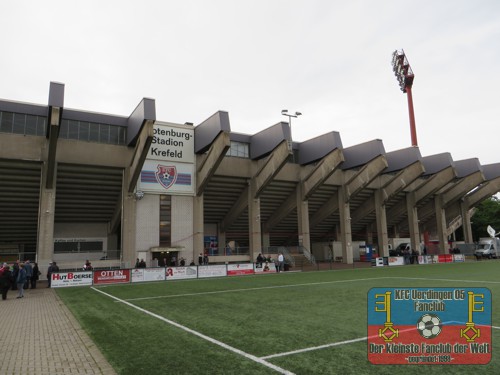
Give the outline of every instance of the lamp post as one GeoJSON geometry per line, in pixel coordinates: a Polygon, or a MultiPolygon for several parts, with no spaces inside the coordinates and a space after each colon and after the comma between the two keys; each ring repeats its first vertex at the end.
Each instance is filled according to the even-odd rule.
{"type": "Polygon", "coordinates": [[[290,134],[290,141],[292,141],[292,137],[291,118],[296,118],[303,114],[300,112],[295,112],[294,114],[288,113],[288,111],[287,109],[283,109],[281,112],[281,114],[288,117],[289,118],[290,134]]]}
{"type": "Polygon", "coordinates": [[[396,77],[398,81],[400,88],[402,92],[407,94],[408,105],[409,111],[410,129],[411,135],[411,142],[414,147],[418,146],[417,139],[415,120],[412,96],[412,87],[414,78],[414,74],[409,63],[407,58],[403,50],[399,51],[393,51],[392,60],[393,70],[396,77]]]}
{"type": "Polygon", "coordinates": [[[301,112],[297,112],[297,111],[293,114],[290,113],[289,114],[287,109],[283,109],[281,112],[281,114],[288,117],[289,118],[288,122],[290,127],[290,133],[289,148],[292,153],[292,156],[293,160],[295,159],[293,155],[292,132],[291,121],[291,117],[296,118],[302,114],[301,112]]]}

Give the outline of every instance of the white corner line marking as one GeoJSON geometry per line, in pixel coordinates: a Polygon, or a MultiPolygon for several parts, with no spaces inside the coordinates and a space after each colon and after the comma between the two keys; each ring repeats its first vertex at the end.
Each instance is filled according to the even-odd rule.
{"type": "Polygon", "coordinates": [[[229,289],[222,290],[216,291],[212,291],[192,293],[178,294],[161,296],[147,297],[143,297],[126,299],[125,301],[129,301],[148,300],[153,299],[172,298],[179,297],[194,296],[216,294],[237,292],[252,291],[257,291],[269,289],[288,288],[303,286],[312,286],[329,284],[342,283],[362,281],[369,281],[374,280],[385,279],[385,277],[380,278],[365,278],[361,279],[339,280],[321,282],[307,283],[297,284],[283,285],[269,286],[249,288],[229,289]]]}
{"type": "Polygon", "coordinates": [[[147,310],[139,307],[133,304],[93,287],[90,288],[106,296],[124,304],[144,313],[167,323],[183,330],[221,347],[246,358],[263,365],[276,371],[282,374],[290,375],[294,375],[294,373],[272,364],[261,358],[255,356],[251,354],[245,352],[219,341],[187,327],[147,310]]]}
{"type": "Polygon", "coordinates": [[[361,341],[365,341],[369,338],[367,337],[364,337],[360,338],[338,342],[323,345],[319,346],[306,348],[292,351],[289,352],[279,353],[267,356],[261,357],[261,359],[267,359],[285,356],[296,354],[304,353],[305,352],[318,350],[341,345],[353,343],[361,341]]]}

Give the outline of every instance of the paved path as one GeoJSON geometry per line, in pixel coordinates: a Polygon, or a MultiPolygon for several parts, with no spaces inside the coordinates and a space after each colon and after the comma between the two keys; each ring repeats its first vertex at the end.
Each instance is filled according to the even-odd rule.
{"type": "Polygon", "coordinates": [[[46,287],[42,281],[39,288],[25,291],[25,297],[21,299],[16,299],[17,291],[9,291],[5,301],[0,299],[0,375],[22,375],[26,374],[41,375],[72,374],[88,374],[115,375],[116,373],[56,294],[54,290],[46,287]]]}

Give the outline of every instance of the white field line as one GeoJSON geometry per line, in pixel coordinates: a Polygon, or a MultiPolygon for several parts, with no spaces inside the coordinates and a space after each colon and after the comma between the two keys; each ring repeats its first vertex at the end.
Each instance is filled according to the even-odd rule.
{"type": "Polygon", "coordinates": [[[452,279],[428,278],[408,277],[407,277],[385,277],[383,278],[390,279],[398,279],[411,280],[432,281],[454,282],[469,283],[467,282],[474,283],[483,283],[496,284],[500,284],[500,281],[484,281],[480,280],[452,279]]]}
{"type": "Polygon", "coordinates": [[[221,347],[232,352],[240,355],[246,358],[272,369],[282,374],[291,375],[295,374],[278,366],[274,365],[270,363],[265,360],[240,350],[189,328],[180,324],[144,309],[137,306],[124,300],[118,298],[112,295],[98,289],[92,287],[92,289],[98,292],[135,309],[160,320],[194,335],[221,347]]]}
{"type": "Polygon", "coordinates": [[[369,338],[367,337],[364,337],[360,338],[338,342],[312,347],[286,352],[273,354],[266,356],[260,358],[263,359],[268,359],[285,356],[303,353],[305,352],[318,350],[327,348],[337,346],[353,343],[361,341],[365,341],[369,338]]]}
{"type": "Polygon", "coordinates": [[[163,296],[145,297],[127,299],[124,301],[133,301],[154,299],[169,298],[205,295],[236,292],[252,291],[269,289],[286,288],[290,288],[302,286],[321,285],[339,283],[353,282],[362,281],[370,281],[375,280],[386,279],[387,277],[377,278],[366,278],[360,279],[342,280],[322,282],[311,283],[293,284],[287,285],[269,286],[250,288],[229,289],[217,291],[212,291],[192,293],[179,294],[163,296]]]}
{"type": "MultiPolygon", "coordinates": [[[[372,335],[374,336],[364,337],[348,340],[326,344],[318,346],[305,348],[287,352],[273,354],[271,355],[260,357],[262,359],[268,359],[286,356],[290,355],[299,354],[311,351],[319,350],[336,346],[339,346],[358,342],[379,337],[378,335],[372,335]]],[[[454,323],[461,323],[465,325],[465,322],[449,321],[451,322],[444,322],[443,325],[446,325],[454,323]]],[[[414,328],[409,329],[401,330],[398,332],[408,332],[414,330],[414,328]]],[[[490,326],[491,328],[500,329],[500,327],[490,326]]],[[[486,327],[483,324],[479,326],[486,327]]]]}

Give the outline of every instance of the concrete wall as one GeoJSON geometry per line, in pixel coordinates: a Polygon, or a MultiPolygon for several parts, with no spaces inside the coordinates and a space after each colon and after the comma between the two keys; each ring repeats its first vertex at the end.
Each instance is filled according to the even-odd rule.
{"type": "Polygon", "coordinates": [[[74,239],[83,238],[102,238],[107,239],[108,235],[106,223],[54,223],[54,238],[76,238],[74,239]]]}
{"type": "Polygon", "coordinates": [[[142,251],[149,251],[150,248],[159,246],[159,219],[160,215],[159,210],[160,210],[159,195],[153,194],[145,194],[145,196],[140,200],[136,202],[136,242],[135,247],[137,252],[142,251]]]}
{"type": "Polygon", "coordinates": [[[186,264],[188,264],[192,261],[193,247],[194,246],[193,239],[193,224],[194,220],[193,213],[193,196],[172,196],[172,244],[171,242],[172,247],[181,247],[183,248],[178,255],[179,260],[182,256],[186,260],[186,264]]]}

